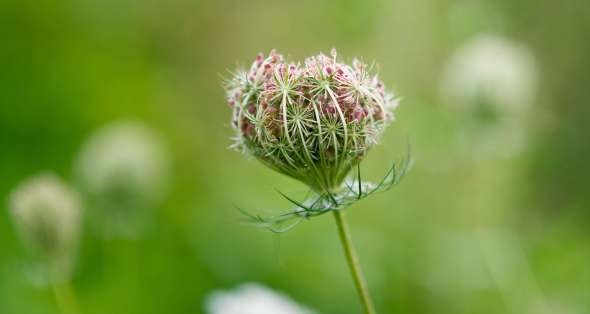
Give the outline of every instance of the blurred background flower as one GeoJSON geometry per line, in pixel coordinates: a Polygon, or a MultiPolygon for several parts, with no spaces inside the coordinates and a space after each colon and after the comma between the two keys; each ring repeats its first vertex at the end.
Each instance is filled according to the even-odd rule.
{"type": "Polygon", "coordinates": [[[98,220],[101,228],[107,235],[122,235],[130,237],[137,237],[139,230],[146,222],[155,206],[159,205],[166,193],[168,180],[168,160],[162,144],[155,133],[142,123],[134,121],[118,121],[103,127],[90,137],[83,146],[77,159],[75,172],[83,189],[88,196],[94,214],[93,219],[98,220]]]}
{"type": "Polygon", "coordinates": [[[534,119],[539,110],[534,106],[536,91],[537,71],[532,53],[522,45],[497,36],[487,35],[479,35],[460,46],[450,58],[442,75],[440,90],[443,101],[455,109],[459,115],[463,115],[463,141],[464,149],[471,150],[478,156],[504,156],[520,152],[527,136],[527,127],[530,119],[534,119]]]}
{"type": "Polygon", "coordinates": [[[287,296],[259,284],[253,283],[247,283],[241,285],[230,291],[217,291],[212,293],[206,301],[207,313],[212,314],[313,314],[314,312],[299,305],[287,296]]]}
{"type": "Polygon", "coordinates": [[[15,225],[25,244],[41,265],[48,272],[44,274],[47,281],[60,281],[68,278],[72,269],[80,234],[81,210],[77,195],[55,175],[48,173],[44,173],[31,178],[19,185],[10,196],[10,210],[15,225]]]}
{"type": "Polygon", "coordinates": [[[489,35],[481,35],[470,40],[457,49],[451,57],[447,66],[442,85],[443,96],[447,97],[450,104],[457,106],[472,106],[481,102],[488,103],[505,112],[521,112],[531,106],[536,90],[536,71],[534,61],[531,52],[522,45],[497,36],[489,35]]]}

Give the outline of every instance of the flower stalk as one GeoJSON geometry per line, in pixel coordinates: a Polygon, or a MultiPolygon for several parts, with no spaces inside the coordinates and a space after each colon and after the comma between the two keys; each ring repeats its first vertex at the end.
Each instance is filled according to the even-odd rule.
{"type": "Polygon", "coordinates": [[[349,228],[343,211],[339,210],[335,210],[333,213],[338,230],[340,238],[348,264],[352,276],[363,307],[366,314],[374,314],[376,313],[370,294],[367,283],[365,278],[354,246],[352,240],[349,228]]]}

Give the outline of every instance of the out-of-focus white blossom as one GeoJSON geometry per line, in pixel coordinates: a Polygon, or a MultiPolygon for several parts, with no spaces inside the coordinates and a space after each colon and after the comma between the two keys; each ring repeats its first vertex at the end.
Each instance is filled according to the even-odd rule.
{"type": "Polygon", "coordinates": [[[488,35],[483,35],[472,40],[457,49],[450,59],[443,75],[441,91],[446,100],[451,104],[459,106],[472,106],[477,103],[484,102],[497,107],[498,110],[508,112],[521,111],[531,106],[536,90],[536,71],[534,59],[531,53],[526,47],[499,37],[488,35]]]}
{"type": "Polygon", "coordinates": [[[272,290],[259,284],[253,283],[246,283],[230,291],[216,291],[209,296],[206,301],[206,312],[209,314],[311,314],[315,312],[298,304],[289,297],[281,293],[272,290]]]}
{"type": "Polygon", "coordinates": [[[444,102],[464,114],[465,130],[463,137],[464,142],[470,151],[483,155],[512,155],[520,150],[526,141],[526,128],[529,112],[534,102],[536,92],[537,74],[534,59],[530,51],[522,45],[496,36],[483,35],[473,39],[457,49],[451,57],[443,73],[440,88],[441,97],[444,102]]]}
{"type": "Polygon", "coordinates": [[[107,227],[121,231],[133,229],[134,220],[142,217],[147,209],[152,208],[160,202],[164,196],[167,188],[168,178],[168,158],[158,137],[152,130],[140,122],[132,121],[120,121],[108,125],[98,130],[84,145],[79,155],[76,166],[76,172],[83,189],[90,198],[92,206],[107,218],[107,227]]]}
{"type": "Polygon", "coordinates": [[[81,210],[77,196],[72,190],[55,175],[46,173],[33,177],[17,187],[10,197],[10,209],[15,225],[24,241],[35,253],[40,254],[49,261],[52,272],[59,276],[67,276],[70,270],[72,259],[78,243],[80,231],[81,210]]]}

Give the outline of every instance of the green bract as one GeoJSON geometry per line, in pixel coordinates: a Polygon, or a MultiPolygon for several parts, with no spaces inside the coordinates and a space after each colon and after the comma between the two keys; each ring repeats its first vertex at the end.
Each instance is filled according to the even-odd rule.
{"type": "Polygon", "coordinates": [[[258,55],[248,71],[237,71],[226,85],[228,102],[233,109],[233,126],[236,130],[235,147],[255,157],[271,168],[298,180],[306,184],[319,194],[330,193],[341,188],[349,171],[362,160],[368,151],[378,140],[387,124],[393,120],[393,111],[398,103],[392,93],[386,92],[383,84],[376,75],[372,75],[365,64],[354,58],[351,66],[337,61],[337,54],[333,48],[330,57],[322,54],[306,59],[303,64],[286,62],[282,56],[273,50],[266,59],[262,54],[258,55]]]}

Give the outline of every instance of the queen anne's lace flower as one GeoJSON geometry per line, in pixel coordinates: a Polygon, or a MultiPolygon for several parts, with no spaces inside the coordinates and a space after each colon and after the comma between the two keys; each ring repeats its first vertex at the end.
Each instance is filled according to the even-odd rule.
{"type": "MultiPolygon", "coordinates": [[[[309,193],[304,201],[297,201],[281,193],[296,208],[268,217],[250,214],[243,210],[248,222],[275,232],[286,232],[304,220],[331,212],[334,216],[359,295],[366,313],[375,313],[350,237],[343,210],[358,201],[374,193],[384,191],[399,183],[410,165],[409,155],[398,164],[394,163],[380,182],[376,184],[363,181],[359,164],[393,118],[393,111],[398,103],[392,94],[386,92],[383,84],[359,59],[354,59],[351,66],[337,61],[336,49],[332,49],[330,56],[322,54],[306,59],[303,64],[288,62],[274,50],[265,58],[262,54],[258,55],[248,71],[238,71],[227,83],[226,89],[229,106],[234,109],[232,124],[237,134],[234,147],[258,159],[270,168],[303,182],[310,187],[313,193],[309,193]],[[356,174],[345,181],[351,169],[356,166],[356,174]]],[[[253,307],[252,313],[301,313],[301,311],[282,311],[278,309],[253,307]]],[[[245,306],[237,305],[226,310],[212,310],[213,313],[249,313],[245,306]]],[[[214,306],[224,302],[211,302],[214,306]]]]}
{"type": "Polygon", "coordinates": [[[330,57],[322,54],[305,59],[304,64],[288,62],[274,50],[266,57],[260,53],[248,71],[238,71],[227,83],[227,100],[233,111],[232,124],[236,131],[235,147],[255,157],[271,168],[305,183],[318,193],[338,189],[353,166],[358,164],[379,138],[386,125],[393,120],[393,111],[398,103],[393,94],[386,92],[383,84],[375,75],[371,75],[368,66],[355,58],[351,65],[338,62],[336,50],[332,49],[330,57]]]}

